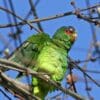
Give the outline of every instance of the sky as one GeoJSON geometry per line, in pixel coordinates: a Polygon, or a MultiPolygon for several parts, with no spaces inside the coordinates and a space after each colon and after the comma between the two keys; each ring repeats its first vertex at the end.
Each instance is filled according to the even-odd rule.
{"type": "MultiPolygon", "coordinates": [[[[52,38],[52,36],[59,27],[63,26],[67,26],[71,25],[71,26],[75,27],[76,30],[78,34],[78,37],[71,50],[69,53],[69,56],[75,60],[83,60],[86,58],[88,49],[92,40],[92,33],[90,25],[88,22],[78,18],[76,16],[72,15],[71,16],[67,16],[60,18],[52,20],[41,22],[41,24],[45,33],[48,33],[52,38]]],[[[70,1],[72,0],[52,0],[54,1],[48,0],[40,0],[40,1],[36,7],[37,13],[39,18],[44,18],[50,16],[56,15],[57,14],[61,14],[70,11],[74,11],[75,9],[71,6],[70,1]]],[[[17,15],[21,16],[23,18],[26,16],[30,9],[30,4],[29,6],[28,0],[12,0],[17,15]]],[[[0,28],[0,50],[4,49],[4,45],[5,45],[4,41],[3,41],[5,38],[6,41],[10,41],[10,45],[9,48],[11,51],[12,52],[15,48],[14,42],[11,37],[10,39],[8,36],[8,33],[10,33],[10,28],[0,28]],[[3,40],[1,36],[3,36],[4,39],[3,40]]],[[[22,32],[23,31],[21,35],[22,41],[24,41],[30,36],[35,33],[38,33],[32,29],[32,31],[28,25],[24,25],[22,28],[22,32]]],[[[99,91],[100,93],[100,88],[95,85],[94,83],[90,82],[89,81],[89,86],[93,88],[92,89],[90,92],[90,93],[94,98],[94,100],[98,100],[99,97],[100,99],[99,91]]],[[[79,80],[76,84],[76,87],[79,94],[87,97],[85,86],[84,82],[80,81],[79,80]]],[[[87,66],[88,69],[95,70],[99,70],[100,72],[100,62],[98,61],[94,62],[89,62],[87,66]]],[[[0,10],[0,25],[3,24],[7,24],[8,22],[6,14],[4,11],[0,10]]],[[[74,0],[76,4],[76,7],[80,9],[86,8],[86,0],[74,0]]],[[[97,74],[89,73],[90,76],[99,81],[100,84],[100,74],[97,74]]],[[[74,70],[75,75],[80,78],[81,76],[84,80],[82,72],[78,71],[79,70],[74,70]]],[[[98,41],[100,41],[100,28],[93,26],[95,27],[98,41]]],[[[92,6],[98,4],[100,1],[98,0],[90,0],[91,7],[92,6]]],[[[1,92],[0,94],[0,100],[5,99],[3,100],[7,100],[1,92]]],[[[3,0],[0,0],[0,6],[4,7],[4,5],[3,0]]],[[[32,20],[35,18],[31,15],[28,20],[32,20]]],[[[8,73],[11,77],[14,72],[10,73],[8,73]]],[[[12,100],[16,100],[15,99],[12,95],[8,94],[14,99],[12,100]]],[[[80,64],[80,65],[82,68],[84,64],[80,64]]],[[[73,100],[72,98],[68,98],[69,100],[73,100]]],[[[17,44],[19,45],[19,43],[17,40],[17,44]]],[[[34,4],[36,1],[37,0],[34,0],[34,4]]],[[[0,55],[2,58],[3,56],[4,55],[0,55]]],[[[87,14],[87,12],[83,12],[86,14],[87,14]]],[[[36,27],[36,24],[32,24],[35,25],[36,27]]],[[[19,22],[21,21],[19,20],[18,20],[19,22]]],[[[8,1],[10,0],[5,0],[8,1]]],[[[15,28],[14,29],[15,31],[15,28]]]]}

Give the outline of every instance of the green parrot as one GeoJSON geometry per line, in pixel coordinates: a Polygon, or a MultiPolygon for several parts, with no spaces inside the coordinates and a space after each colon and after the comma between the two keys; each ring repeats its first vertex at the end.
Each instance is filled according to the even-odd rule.
{"type": "MultiPolygon", "coordinates": [[[[76,39],[77,35],[75,29],[71,26],[64,26],[60,28],[59,28],[52,37],[51,39],[48,34],[44,33],[41,33],[33,35],[26,40],[12,55],[9,59],[10,60],[18,63],[30,68],[35,71],[43,73],[45,73],[46,76],[52,80],[58,83],[60,83],[64,77],[65,74],[68,68],[67,69],[68,64],[67,59],[68,53],[72,45],[76,39]]],[[[45,97],[49,91],[53,91],[55,88],[49,84],[45,83],[42,79],[39,79],[35,77],[32,77],[32,88],[33,94],[39,97],[43,100],[45,99],[45,97]]]]}

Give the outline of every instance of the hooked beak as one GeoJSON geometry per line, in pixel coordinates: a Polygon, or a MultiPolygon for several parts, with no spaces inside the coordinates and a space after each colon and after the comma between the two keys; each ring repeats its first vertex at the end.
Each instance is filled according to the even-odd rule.
{"type": "Polygon", "coordinates": [[[73,33],[73,37],[76,41],[77,36],[76,32],[74,35],[73,33]]]}
{"type": "Polygon", "coordinates": [[[71,40],[73,42],[76,40],[77,36],[77,34],[75,32],[73,35],[72,33],[71,40]]]}

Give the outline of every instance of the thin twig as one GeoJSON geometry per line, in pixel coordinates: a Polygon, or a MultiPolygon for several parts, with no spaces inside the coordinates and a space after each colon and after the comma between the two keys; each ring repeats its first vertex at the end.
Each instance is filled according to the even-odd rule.
{"type": "Polygon", "coordinates": [[[82,69],[86,72],[98,74],[100,74],[100,71],[98,70],[94,70],[82,69]]]}
{"type": "Polygon", "coordinates": [[[0,72],[0,84],[4,87],[13,92],[15,95],[15,97],[17,93],[18,94],[25,98],[25,99],[30,100],[30,98],[33,100],[33,99],[37,100],[41,100],[39,98],[31,94],[27,89],[28,89],[27,86],[28,85],[25,85],[19,82],[18,81],[11,78],[6,75],[1,71],[0,72]]]}
{"type": "MultiPolygon", "coordinates": [[[[73,15],[77,16],[76,12],[72,11],[70,11],[68,12],[59,14],[52,16],[47,17],[38,19],[28,21],[27,20],[28,24],[33,23],[35,23],[43,21],[47,21],[48,20],[49,21],[50,20],[59,18],[71,15],[75,14],[73,15]]],[[[100,22],[98,22],[98,21],[93,19],[93,21],[90,17],[84,16],[80,14],[81,16],[78,17],[82,19],[83,19],[89,22],[97,24],[100,24],[100,22]]],[[[13,23],[14,24],[10,24],[0,25],[0,29],[1,28],[13,27],[17,25],[13,23]]],[[[27,24],[25,20],[23,21],[16,24],[18,25],[23,25],[27,24]]],[[[100,6],[100,4],[98,5],[94,5],[96,6],[89,7],[89,9],[96,8],[94,7],[100,6]]],[[[0,7],[0,9],[1,9],[8,12],[8,13],[12,14],[12,13],[7,11],[7,10],[2,7],[0,7]]],[[[84,8],[86,9],[79,9],[80,13],[82,11],[88,10],[88,8],[84,8]]],[[[18,18],[19,18],[19,16],[15,16],[18,18]]],[[[14,16],[16,15],[14,14],[13,14],[14,16]]],[[[31,27],[31,26],[30,25],[30,27],[31,27]]]]}
{"type": "Polygon", "coordinates": [[[85,90],[86,88],[88,98],[91,100],[90,97],[91,99],[90,91],[89,93],[90,87],[88,86],[88,82],[87,78],[84,73],[83,73],[85,81],[85,90]]]}
{"type": "Polygon", "coordinates": [[[72,81],[71,85],[75,93],[77,93],[77,90],[75,84],[73,80],[72,73],[72,68],[70,67],[70,63],[69,66],[71,79],[71,83],[72,81]]]}
{"type": "Polygon", "coordinates": [[[1,88],[0,91],[8,100],[12,100],[1,88]]]}
{"type": "Polygon", "coordinates": [[[25,20],[17,15],[11,11],[7,9],[0,6],[0,9],[11,14],[19,19],[30,26],[32,28],[38,32],[42,32],[40,31],[32,25],[29,21],[25,20]]]}
{"type": "MultiPolygon", "coordinates": [[[[91,30],[92,32],[92,36],[95,49],[97,52],[99,49],[100,48],[96,45],[97,41],[96,31],[94,25],[90,23],[91,30]]],[[[90,1],[88,0],[86,0],[86,3],[87,7],[90,7],[90,1]]],[[[89,17],[92,17],[93,16],[90,10],[88,10],[89,17]]]]}
{"type": "MultiPolygon", "coordinates": [[[[27,22],[31,23],[37,23],[38,22],[50,20],[63,17],[66,16],[74,14],[72,13],[74,12],[70,11],[65,13],[54,15],[55,16],[51,16],[39,19],[31,20],[27,22]]],[[[16,26],[16,24],[13,23],[13,24],[0,25],[0,28],[4,28],[16,26]]],[[[28,24],[24,21],[20,22],[17,24],[18,25],[23,25],[28,24]]],[[[1,7],[0,6],[0,8],[1,8],[1,7]]]]}
{"type": "MultiPolygon", "coordinates": [[[[5,11],[8,21],[9,24],[13,24],[12,23],[11,15],[6,12],[5,11]]],[[[4,4],[4,6],[7,10],[8,8],[8,6],[7,1],[4,0],[3,2],[4,4]]],[[[14,35],[14,28],[12,27],[10,27],[10,33],[14,35]]],[[[15,38],[14,41],[15,47],[17,47],[17,40],[15,38]]]]}
{"type": "Polygon", "coordinates": [[[71,63],[70,64],[74,67],[72,68],[77,68],[78,69],[82,72],[92,81],[99,87],[100,87],[100,84],[97,82],[90,76],[79,66],[71,59],[69,57],[69,63],[71,60],[71,63]]]}
{"type": "MultiPolygon", "coordinates": [[[[32,0],[29,0],[29,2],[33,15],[35,18],[36,19],[38,19],[37,11],[36,10],[34,4],[32,0]]],[[[39,29],[43,32],[43,29],[40,23],[41,22],[37,22],[37,25],[39,29]]]]}
{"type": "MultiPolygon", "coordinates": [[[[82,63],[91,62],[89,61],[94,62],[100,59],[100,56],[96,57],[90,57],[90,53],[89,55],[89,58],[86,58],[86,60],[75,60],[75,63],[80,64],[78,63],[82,63]]],[[[84,66],[86,66],[85,64],[84,66]]]]}

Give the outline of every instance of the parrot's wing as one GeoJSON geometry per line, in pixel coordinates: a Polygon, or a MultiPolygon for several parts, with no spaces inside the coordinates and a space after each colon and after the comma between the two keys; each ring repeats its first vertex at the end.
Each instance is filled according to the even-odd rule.
{"type": "Polygon", "coordinates": [[[23,43],[20,47],[16,49],[8,59],[8,60],[16,62],[26,67],[28,66],[31,61],[34,57],[35,53],[38,52],[36,47],[35,47],[33,43],[30,43],[27,41],[23,43]]]}
{"type": "Polygon", "coordinates": [[[33,35],[26,40],[18,49],[14,51],[14,53],[10,56],[9,60],[16,62],[25,66],[25,67],[29,67],[34,66],[35,62],[36,62],[36,58],[37,58],[40,51],[46,42],[47,41],[51,40],[50,39],[49,35],[48,35],[44,33],[40,33],[40,34],[33,35]]]}
{"type": "MultiPolygon", "coordinates": [[[[26,40],[21,46],[16,49],[8,59],[8,60],[16,62],[26,67],[33,68],[34,68],[35,64],[36,64],[36,60],[38,56],[39,52],[40,52],[44,45],[47,41],[50,41],[50,39],[49,35],[44,33],[39,33],[41,34],[37,34],[33,35],[26,40]]],[[[21,73],[20,72],[16,78],[20,78],[23,74],[21,73]]]]}

